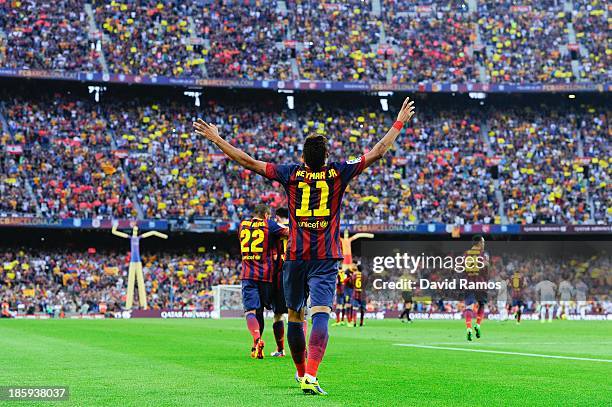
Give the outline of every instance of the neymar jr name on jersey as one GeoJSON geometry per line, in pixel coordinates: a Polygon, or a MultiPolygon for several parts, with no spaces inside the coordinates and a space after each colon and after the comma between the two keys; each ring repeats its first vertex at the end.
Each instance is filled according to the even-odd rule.
{"type": "Polygon", "coordinates": [[[301,178],[307,180],[325,180],[329,178],[334,178],[338,176],[337,170],[331,168],[325,171],[312,172],[305,170],[297,170],[295,174],[296,174],[296,178],[301,178]]]}

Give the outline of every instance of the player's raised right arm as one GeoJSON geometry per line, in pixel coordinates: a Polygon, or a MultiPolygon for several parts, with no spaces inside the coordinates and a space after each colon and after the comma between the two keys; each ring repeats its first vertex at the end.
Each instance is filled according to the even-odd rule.
{"type": "Polygon", "coordinates": [[[257,160],[238,148],[233,146],[221,137],[216,126],[205,122],[201,119],[196,120],[193,124],[196,134],[203,136],[219,147],[229,158],[245,168],[265,176],[266,168],[267,163],[257,160]]]}
{"type": "Polygon", "coordinates": [[[405,100],[394,124],[380,141],[369,152],[365,154],[365,169],[373,163],[383,157],[383,156],[393,144],[400,133],[403,126],[407,121],[411,119],[414,114],[414,101],[410,101],[409,96],[405,100]]]}

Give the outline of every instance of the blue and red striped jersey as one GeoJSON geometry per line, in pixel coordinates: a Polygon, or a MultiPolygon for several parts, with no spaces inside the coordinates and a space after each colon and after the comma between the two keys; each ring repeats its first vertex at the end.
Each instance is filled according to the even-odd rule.
{"type": "Polygon", "coordinates": [[[301,164],[283,165],[267,164],[265,176],[282,184],[287,194],[289,214],[289,235],[286,260],[312,260],[343,259],[340,238],[340,209],[344,193],[351,179],[362,173],[365,167],[365,156],[357,159],[345,162],[331,162],[316,172],[301,164]]]}
{"type": "Polygon", "coordinates": [[[239,229],[239,233],[242,261],[242,268],[241,279],[253,280],[267,282],[272,282],[275,265],[274,253],[277,247],[277,243],[281,236],[288,233],[287,228],[281,226],[273,220],[266,220],[257,218],[247,220],[243,220],[240,224],[239,229]]]}

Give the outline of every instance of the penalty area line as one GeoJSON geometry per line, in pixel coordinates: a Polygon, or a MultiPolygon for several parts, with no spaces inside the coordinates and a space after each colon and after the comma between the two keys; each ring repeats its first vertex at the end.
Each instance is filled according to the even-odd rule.
{"type": "Polygon", "coordinates": [[[612,360],[591,358],[577,357],[553,355],[540,354],[516,352],[491,350],[479,349],[462,348],[438,346],[423,345],[415,344],[405,344],[397,343],[392,345],[394,346],[409,347],[427,349],[441,350],[460,351],[467,352],[486,353],[511,355],[558,359],[588,361],[612,363],[612,360]]]}

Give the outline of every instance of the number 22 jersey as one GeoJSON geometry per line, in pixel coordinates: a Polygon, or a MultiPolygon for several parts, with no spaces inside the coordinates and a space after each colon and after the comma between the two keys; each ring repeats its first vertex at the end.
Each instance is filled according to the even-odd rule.
{"type": "Polygon", "coordinates": [[[328,164],[317,171],[313,171],[303,164],[279,165],[268,163],[266,167],[266,177],[271,180],[278,181],[284,188],[288,199],[289,221],[289,237],[287,247],[286,260],[322,260],[343,259],[340,237],[340,209],[344,193],[351,179],[362,173],[365,167],[365,157],[361,156],[357,159],[341,163],[333,162],[328,164]]]}
{"type": "Polygon", "coordinates": [[[271,220],[267,220],[256,218],[244,220],[240,223],[239,230],[239,236],[241,249],[242,265],[241,279],[246,280],[253,280],[267,282],[272,282],[275,265],[276,261],[273,256],[277,246],[277,240],[282,236],[287,234],[287,228],[284,227],[271,220]]]}

